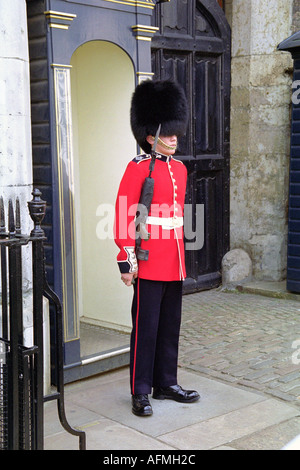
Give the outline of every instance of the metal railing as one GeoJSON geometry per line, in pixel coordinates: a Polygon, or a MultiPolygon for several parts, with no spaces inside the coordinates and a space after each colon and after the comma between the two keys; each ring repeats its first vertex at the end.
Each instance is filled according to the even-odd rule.
{"type": "Polygon", "coordinates": [[[71,427],[66,418],[64,404],[63,347],[63,323],[61,302],[58,297],[48,284],[46,277],[44,259],[44,248],[45,236],[40,224],[45,216],[46,204],[41,198],[41,192],[34,188],[32,201],[28,202],[29,210],[34,227],[29,236],[21,233],[20,214],[20,204],[17,198],[14,211],[12,200],[8,201],[8,229],[6,229],[4,202],[0,197],[0,263],[1,273],[0,284],[2,321],[1,322],[0,349],[0,450],[42,450],[44,446],[44,402],[57,399],[58,414],[60,422],[66,431],[79,438],[79,449],[83,451],[86,447],[86,437],[84,432],[71,427]],[[55,355],[57,380],[55,392],[45,396],[43,391],[44,379],[44,342],[43,319],[43,296],[53,304],[55,312],[55,355]],[[29,245],[32,249],[32,299],[33,341],[34,347],[25,347],[23,339],[23,303],[22,280],[22,248],[29,245]]]}

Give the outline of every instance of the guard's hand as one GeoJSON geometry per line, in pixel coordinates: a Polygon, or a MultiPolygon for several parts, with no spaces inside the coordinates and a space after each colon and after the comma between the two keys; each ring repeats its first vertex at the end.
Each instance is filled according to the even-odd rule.
{"type": "Polygon", "coordinates": [[[121,279],[124,283],[126,286],[130,286],[134,283],[133,280],[134,279],[136,279],[138,275],[136,271],[135,273],[124,273],[121,275],[121,279]]]}

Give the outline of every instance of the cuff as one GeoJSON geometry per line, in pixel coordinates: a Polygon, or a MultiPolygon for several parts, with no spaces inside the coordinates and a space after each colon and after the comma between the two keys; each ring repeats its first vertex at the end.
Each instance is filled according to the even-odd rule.
{"type": "Polygon", "coordinates": [[[118,265],[121,273],[133,273],[137,271],[138,270],[138,266],[134,247],[124,247],[124,251],[125,251],[127,255],[127,259],[122,261],[118,261],[118,265]]]}

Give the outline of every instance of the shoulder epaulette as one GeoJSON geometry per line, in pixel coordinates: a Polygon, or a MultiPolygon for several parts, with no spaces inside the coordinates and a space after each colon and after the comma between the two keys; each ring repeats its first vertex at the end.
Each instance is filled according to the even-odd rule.
{"type": "Polygon", "coordinates": [[[139,154],[141,155],[137,155],[132,161],[138,164],[144,161],[146,161],[152,158],[151,157],[151,156],[147,154],[139,154]]]}
{"type": "Polygon", "coordinates": [[[172,156],[172,160],[173,160],[182,164],[184,163],[180,160],[173,157],[172,156]]]}

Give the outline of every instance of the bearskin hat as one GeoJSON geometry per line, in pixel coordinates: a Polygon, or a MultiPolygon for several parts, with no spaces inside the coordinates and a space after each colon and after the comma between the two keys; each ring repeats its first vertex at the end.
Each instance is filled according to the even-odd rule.
{"type": "Polygon", "coordinates": [[[133,94],[131,104],[130,118],[132,131],[136,140],[139,145],[147,154],[151,152],[151,146],[146,140],[147,136],[156,134],[159,124],[161,124],[161,135],[166,136],[176,135],[179,137],[185,133],[187,124],[188,114],[188,109],[186,97],[184,91],[178,84],[173,81],[167,80],[162,81],[154,80],[145,80],[138,85],[133,94]]]}

